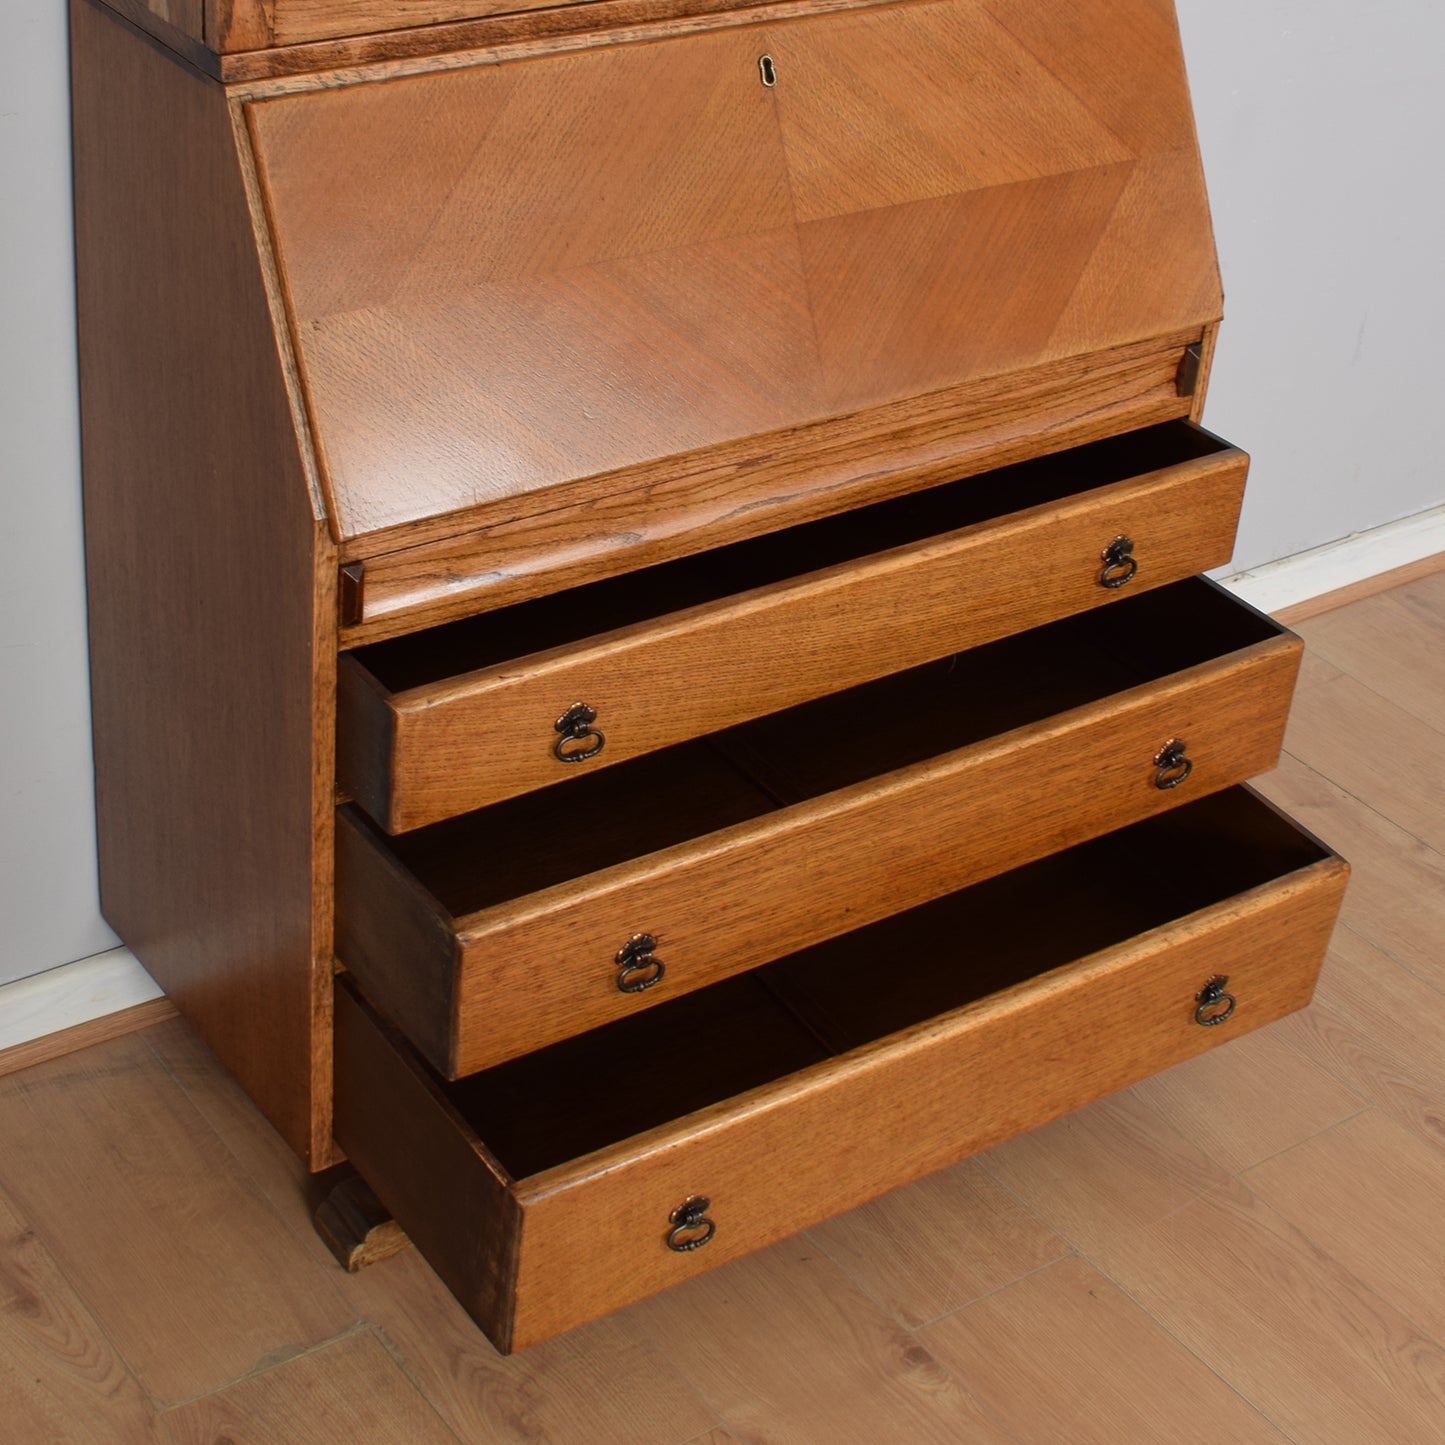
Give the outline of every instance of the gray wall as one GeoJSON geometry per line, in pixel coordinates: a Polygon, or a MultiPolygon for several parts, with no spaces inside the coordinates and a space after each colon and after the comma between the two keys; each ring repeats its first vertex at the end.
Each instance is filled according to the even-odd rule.
{"type": "Polygon", "coordinates": [[[63,0],[4,0],[9,38],[0,51],[0,304],[0,983],[112,947],[116,940],[99,916],[96,898],[82,568],[70,217],[66,21],[63,0]]]}
{"type": "MultiPolygon", "coordinates": [[[[1436,78],[1445,11],[1428,0],[1179,0],[1226,282],[1229,315],[1216,365],[1207,421],[1249,446],[1256,459],[1236,563],[1248,567],[1425,509],[1445,499],[1433,436],[1436,340],[1445,329],[1445,189],[1438,183],[1445,98],[1436,78]]],[[[86,704],[68,205],[65,32],[62,0],[5,0],[12,38],[0,58],[0,255],[6,278],[0,329],[0,546],[0,983],[84,956],[113,944],[96,906],[86,704]]]]}
{"type": "Polygon", "coordinates": [[[1445,42],[1445,6],[1433,0],[1177,0],[1226,292],[1225,314],[1205,422],[1247,448],[1254,458],[1234,564],[1240,571],[1445,502],[1439,431],[1438,341],[1445,323],[1445,186],[1441,182],[1445,105],[1440,56],[1445,42]]]}

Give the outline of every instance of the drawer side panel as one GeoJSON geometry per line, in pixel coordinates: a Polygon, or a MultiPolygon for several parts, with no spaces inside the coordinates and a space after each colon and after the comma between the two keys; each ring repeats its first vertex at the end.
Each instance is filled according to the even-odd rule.
{"type": "Polygon", "coordinates": [[[369,1185],[496,1345],[505,1353],[510,1345],[511,1310],[521,1217],[504,1171],[479,1148],[399,1042],[344,981],[338,979],[335,1008],[335,1127],[337,1141],[369,1185]]]}

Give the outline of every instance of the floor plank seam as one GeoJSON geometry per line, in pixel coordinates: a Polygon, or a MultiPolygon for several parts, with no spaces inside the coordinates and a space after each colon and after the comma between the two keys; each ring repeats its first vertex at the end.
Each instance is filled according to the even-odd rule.
{"type": "MultiPolygon", "coordinates": [[[[1416,1340],[1445,1355],[1445,1345],[1391,1300],[1366,1282],[1315,1240],[1306,1229],[1254,1191],[1242,1178],[1236,1177],[1230,1181],[1237,1188],[1242,1188],[1253,1202],[1279,1219],[1302,1241],[1317,1264],[1335,1271],[1360,1292],[1386,1311],[1395,1315],[1413,1331],[1416,1340]]],[[[1220,1185],[1203,1192],[1197,1199],[1204,1200],[1226,1193],[1228,1186],[1220,1185]]],[[[1179,1211],[1171,1211],[1167,1218],[1179,1211]]]]}
{"type": "Polygon", "coordinates": [[[1345,930],[1366,945],[1382,954],[1412,978],[1431,991],[1445,997],[1445,976],[1439,984],[1430,977],[1420,972],[1386,945],[1349,921],[1342,919],[1336,925],[1337,930],[1345,930]]]}
{"type": "Polygon", "coordinates": [[[845,1264],[829,1252],[825,1246],[815,1238],[810,1229],[803,1233],[810,1246],[837,1269],[854,1289],[873,1304],[886,1316],[902,1329],[908,1332],[927,1330],[958,1311],[980,1302],[1059,1261],[1053,1260],[1029,1270],[1024,1274],[982,1294],[973,1297],[923,1322],[909,1322],[889,1306],[867,1282],[861,1279],[845,1264]]]}
{"type": "Polygon", "coordinates": [[[281,1229],[301,1241],[315,1257],[315,1261],[329,1278],[336,1267],[336,1262],[312,1227],[292,1228],[270,1193],[262,1186],[246,1163],[192,1092],[164,1052],[157,1048],[150,1036],[152,1028],[138,1031],[147,1050],[174,1085],[235,1167],[235,1172],[254,1196],[276,1220],[281,1229]]]}
{"type": "Polygon", "coordinates": [[[1349,789],[1345,784],[1335,779],[1297,753],[1285,749],[1283,754],[1332,785],[1361,808],[1365,809],[1411,839],[1445,866],[1445,856],[1433,844],[1422,838],[1406,825],[1398,821],[1349,789]]]}
{"type": "Polygon", "coordinates": [[[371,1327],[369,1320],[359,1319],[353,1326],[324,1340],[286,1352],[279,1351],[266,1355],[248,1370],[197,1394],[173,1401],[163,1402],[146,1392],[158,1417],[168,1415],[179,1409],[194,1405],[222,1394],[240,1385],[263,1378],[279,1370],[287,1368],[308,1357],[329,1349],[368,1331],[371,1327]]]}
{"type": "MultiPolygon", "coordinates": [[[[459,1441],[459,1445],[469,1445],[453,1427],[450,1420],[441,1414],[431,1395],[416,1374],[406,1353],[381,1323],[362,1317],[382,1349],[392,1361],[402,1376],[439,1419],[450,1434],[459,1441]]],[[[479,1339],[479,1344],[487,1349],[491,1346],[479,1339]]],[[[366,1441],[358,1445],[367,1445],[366,1441]]]]}
{"type": "Polygon", "coordinates": [[[1146,1318],[1189,1357],[1195,1360],[1248,1408],[1263,1420],[1291,1445],[1313,1445],[1310,1441],[1302,1439],[1293,1434],[1263,1406],[1250,1397],[1248,1393],[1182,1338],[1162,1319],[1140,1300],[1097,1259],[1074,1244],[1077,1256],[1105,1279],[1146,1318]]]}
{"type": "MultiPolygon", "coordinates": [[[[446,1434],[460,1445],[473,1445],[462,1436],[429,1393],[405,1366],[394,1347],[394,1343],[379,1324],[363,1317],[363,1322],[379,1346],[393,1361],[401,1377],[446,1434]]],[[[368,1442],[358,1442],[358,1445],[368,1445],[368,1442]]]]}
{"type": "Polygon", "coordinates": [[[1078,1250],[1062,1233],[1051,1226],[1046,1226],[1068,1247],[1065,1253],[1020,1275],[1016,1278],[996,1287],[944,1312],[934,1319],[913,1328],[920,1331],[929,1330],[960,1313],[992,1299],[1010,1289],[1072,1258],[1080,1257],[1078,1250]]]}
{"type": "MultiPolygon", "coordinates": [[[[633,1318],[633,1324],[637,1334],[653,1354],[668,1362],[668,1367],[678,1381],[697,1402],[700,1410],[703,1414],[716,1416],[716,1412],[707,1396],[681,1365],[674,1363],[668,1351],[662,1348],[653,1329],[640,1318],[645,1309],[645,1302],[632,1307],[629,1312],[633,1318]]],[[[721,1418],[722,1424],[728,1428],[730,1434],[736,1434],[725,1414],[721,1418]]],[[[698,1438],[706,1439],[706,1432],[698,1438]]]]}

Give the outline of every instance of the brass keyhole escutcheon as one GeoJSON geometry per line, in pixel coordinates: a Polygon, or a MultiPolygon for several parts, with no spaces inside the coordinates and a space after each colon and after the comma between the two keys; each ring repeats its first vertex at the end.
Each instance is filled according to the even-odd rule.
{"type": "Polygon", "coordinates": [[[758,64],[762,83],[765,87],[771,88],[775,86],[777,78],[775,62],[770,55],[765,54],[760,57],[758,64]]]}

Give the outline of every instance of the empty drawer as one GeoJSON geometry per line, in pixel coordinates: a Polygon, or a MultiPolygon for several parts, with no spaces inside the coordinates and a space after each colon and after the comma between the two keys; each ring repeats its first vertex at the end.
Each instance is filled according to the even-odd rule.
{"type": "Polygon", "coordinates": [[[802,953],[448,1086],[431,1073],[342,980],[337,999],[336,1134],[341,1146],[457,1296],[501,1350],[523,1347],[773,1241],[1299,1008],[1309,1000],[1346,879],[1346,865],[1245,788],[1202,799],[802,953]]]}
{"type": "Polygon", "coordinates": [[[1205,580],[1189,580],[583,778],[392,839],[380,834],[356,808],[341,809],[337,833],[337,950],[362,987],[446,1076],[461,1076],[688,991],[1268,769],[1278,755],[1301,648],[1293,636],[1205,580]]]}
{"type": "Polygon", "coordinates": [[[1246,455],[1186,421],[1142,430],[702,554],[371,646],[343,655],[339,681],[339,767],[342,786],[385,830],[408,830],[872,679],[1219,565],[1230,557],[1247,467],[1246,455]]]}

